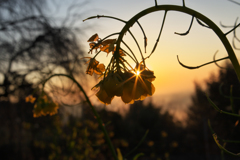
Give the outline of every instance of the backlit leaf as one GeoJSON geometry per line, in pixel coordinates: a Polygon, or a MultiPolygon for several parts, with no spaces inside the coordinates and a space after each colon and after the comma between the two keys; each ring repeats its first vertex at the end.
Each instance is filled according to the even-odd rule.
{"type": "Polygon", "coordinates": [[[99,38],[97,33],[95,34],[89,38],[90,39],[86,42],[93,42],[98,40],[99,38]]]}

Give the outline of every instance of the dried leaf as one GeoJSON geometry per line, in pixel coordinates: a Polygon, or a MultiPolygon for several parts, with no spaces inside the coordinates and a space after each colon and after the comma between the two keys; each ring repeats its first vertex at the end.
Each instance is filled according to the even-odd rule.
{"type": "Polygon", "coordinates": [[[114,47],[115,49],[114,44],[115,43],[111,43],[110,45],[109,43],[109,52],[114,52],[114,47]]]}
{"type": "MultiPolygon", "coordinates": [[[[122,49],[119,49],[119,52],[120,56],[126,56],[126,55],[122,49]]],[[[115,45],[113,52],[112,50],[112,53],[113,55],[116,50],[116,46],[115,45]]]]}
{"type": "Polygon", "coordinates": [[[104,72],[105,70],[105,65],[104,64],[99,64],[97,67],[100,71],[104,72]]]}
{"type": "Polygon", "coordinates": [[[95,71],[99,63],[98,61],[92,58],[87,62],[85,63],[89,63],[89,65],[86,71],[86,74],[92,75],[94,71],[95,71]]]}
{"type": "Polygon", "coordinates": [[[93,42],[98,40],[99,38],[97,33],[95,34],[89,38],[90,39],[86,42],[93,42]]]}
{"type": "Polygon", "coordinates": [[[93,42],[91,43],[89,43],[90,48],[92,48],[97,44],[93,42]]]}
{"type": "Polygon", "coordinates": [[[89,43],[90,48],[91,48],[89,52],[90,53],[92,53],[92,50],[95,49],[97,53],[97,49],[100,48],[100,43],[90,42],[92,43],[89,43]]]}
{"type": "Polygon", "coordinates": [[[93,69],[92,68],[88,68],[86,71],[86,74],[88,74],[92,76],[93,72],[93,69]]]}
{"type": "Polygon", "coordinates": [[[109,45],[105,45],[105,46],[100,47],[100,50],[104,52],[109,53],[110,52],[109,49],[109,45]]]}
{"type": "Polygon", "coordinates": [[[150,82],[154,81],[156,77],[154,76],[154,72],[149,70],[143,70],[141,73],[142,78],[143,77],[150,82]]]}

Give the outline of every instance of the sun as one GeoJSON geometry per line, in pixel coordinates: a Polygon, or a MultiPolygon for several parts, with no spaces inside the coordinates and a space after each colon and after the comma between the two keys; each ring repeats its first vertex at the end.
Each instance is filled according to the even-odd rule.
{"type": "Polygon", "coordinates": [[[138,70],[137,69],[136,76],[139,76],[140,75],[140,71],[138,70]]]}

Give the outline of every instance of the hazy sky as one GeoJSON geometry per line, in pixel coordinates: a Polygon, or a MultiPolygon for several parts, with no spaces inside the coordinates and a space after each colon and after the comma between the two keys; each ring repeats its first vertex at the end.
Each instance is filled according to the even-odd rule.
{"type": "MultiPolygon", "coordinates": [[[[200,82],[209,77],[211,73],[215,73],[218,68],[213,64],[207,66],[196,70],[189,70],[180,66],[177,61],[177,54],[185,65],[197,66],[212,60],[214,53],[218,50],[217,58],[221,58],[228,55],[217,36],[210,30],[199,25],[195,19],[190,33],[186,36],[179,36],[173,33],[178,32],[182,33],[187,31],[192,17],[183,13],[170,11],[167,15],[162,35],[157,49],[150,59],[146,61],[147,67],[154,71],[156,79],[153,83],[156,89],[153,99],[154,103],[160,105],[163,103],[168,103],[173,100],[168,96],[174,94],[175,103],[179,105],[175,107],[182,107],[182,106],[187,98],[189,102],[189,94],[194,91],[194,81],[200,82]]],[[[90,17],[88,16],[105,15],[116,17],[124,20],[128,20],[139,12],[147,8],[151,7],[155,4],[154,0],[89,0],[84,8],[85,10],[83,19],[90,17]]],[[[240,5],[237,5],[227,0],[185,0],[185,5],[190,8],[196,10],[209,18],[213,21],[226,33],[229,29],[221,28],[220,23],[227,25],[233,25],[237,17],[240,16],[240,5]]],[[[103,18],[95,19],[80,23],[81,27],[92,28],[85,31],[86,39],[82,42],[86,44],[86,54],[88,51],[88,45],[87,41],[89,37],[96,33],[102,38],[113,33],[120,32],[124,24],[115,20],[103,18]]],[[[163,12],[155,12],[144,17],[139,20],[145,31],[148,39],[147,53],[145,55],[150,54],[158,35],[163,17],[163,12]]],[[[139,28],[135,24],[131,29],[142,48],[144,43],[142,34],[139,28]]],[[[165,4],[182,5],[182,0],[158,0],[158,5],[165,4]]],[[[135,53],[139,55],[137,48],[128,34],[124,40],[128,43],[135,53]]],[[[103,53],[97,57],[97,60],[102,61],[107,65],[109,61],[110,57],[103,53]]],[[[114,99],[113,105],[108,106],[113,108],[120,102],[114,99]]],[[[228,37],[231,42],[232,33],[228,37]]],[[[222,64],[225,62],[221,62],[218,64],[222,64]]],[[[237,55],[240,51],[236,52],[237,55]]]]}

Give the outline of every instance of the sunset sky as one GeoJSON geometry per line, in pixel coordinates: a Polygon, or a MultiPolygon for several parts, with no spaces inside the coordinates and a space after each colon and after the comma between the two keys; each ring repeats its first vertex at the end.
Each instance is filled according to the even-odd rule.
{"type": "MultiPolygon", "coordinates": [[[[201,26],[194,20],[192,28],[190,32],[187,36],[180,36],[173,33],[176,32],[182,33],[187,31],[192,17],[186,14],[172,11],[169,11],[167,15],[161,38],[155,53],[146,62],[148,68],[154,71],[156,79],[153,83],[156,89],[156,91],[153,97],[153,102],[158,105],[165,104],[165,106],[170,106],[174,108],[183,108],[190,99],[190,95],[194,90],[194,82],[202,82],[209,77],[211,73],[216,73],[218,67],[213,64],[194,70],[189,70],[180,66],[177,60],[177,55],[178,55],[182,63],[191,66],[197,66],[210,61],[213,60],[214,53],[218,50],[217,58],[228,56],[222,44],[213,31],[201,26]]],[[[93,16],[100,15],[106,15],[116,17],[127,21],[137,13],[147,8],[154,6],[154,0],[90,0],[85,6],[85,10],[83,19],[93,16]]],[[[186,6],[199,12],[211,19],[214,22],[221,28],[223,32],[227,32],[230,28],[224,28],[220,26],[220,22],[225,25],[233,25],[236,19],[240,14],[240,6],[233,3],[227,0],[185,0],[186,6]]],[[[85,43],[86,53],[89,51],[87,41],[93,34],[98,33],[99,37],[103,38],[113,33],[120,32],[124,24],[121,22],[115,20],[104,18],[99,18],[86,21],[80,24],[82,28],[88,28],[85,33],[86,39],[81,43],[85,43]]],[[[148,43],[146,56],[150,53],[156,41],[162,22],[164,12],[154,12],[156,13],[149,14],[139,20],[144,29],[148,39],[148,43]]],[[[130,29],[136,37],[143,50],[144,38],[139,28],[135,25],[130,29]]],[[[135,44],[128,33],[124,39],[140,59],[139,53],[135,44]]],[[[182,5],[182,0],[159,0],[158,5],[163,4],[182,5]]],[[[106,57],[106,53],[103,53],[96,58],[101,62],[103,62],[107,65],[111,56],[106,57]]],[[[115,98],[112,104],[107,107],[117,110],[117,106],[124,106],[124,104],[119,102],[119,99],[115,98]]],[[[232,33],[227,36],[231,42],[232,33]]],[[[218,64],[224,64],[224,60],[218,64]]],[[[238,54],[239,50],[234,53],[238,54]]]]}

